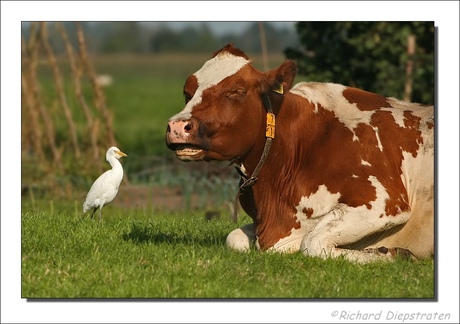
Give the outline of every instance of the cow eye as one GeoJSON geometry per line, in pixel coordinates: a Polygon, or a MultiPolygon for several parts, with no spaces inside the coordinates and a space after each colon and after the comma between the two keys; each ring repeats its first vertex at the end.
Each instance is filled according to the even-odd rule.
{"type": "Polygon", "coordinates": [[[236,88],[238,89],[233,89],[226,94],[227,99],[228,98],[232,98],[236,99],[237,98],[245,95],[246,93],[246,89],[244,88],[236,88]]]}
{"type": "Polygon", "coordinates": [[[193,96],[188,93],[184,92],[185,103],[187,104],[192,98],[193,96]]]}

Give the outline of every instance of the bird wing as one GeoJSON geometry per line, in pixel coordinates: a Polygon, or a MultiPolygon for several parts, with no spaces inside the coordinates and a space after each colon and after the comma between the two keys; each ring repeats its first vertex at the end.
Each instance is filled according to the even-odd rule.
{"type": "Polygon", "coordinates": [[[116,172],[112,172],[115,170],[108,170],[99,177],[96,180],[93,184],[86,197],[86,199],[83,205],[83,211],[85,212],[91,209],[100,207],[109,203],[114,199],[118,191],[121,180],[121,177],[117,176],[116,172]]]}

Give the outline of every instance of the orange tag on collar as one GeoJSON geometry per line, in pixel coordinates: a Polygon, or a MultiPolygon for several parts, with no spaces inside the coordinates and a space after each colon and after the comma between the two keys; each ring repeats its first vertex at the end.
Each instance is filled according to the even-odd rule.
{"type": "Polygon", "coordinates": [[[272,113],[267,113],[267,117],[266,132],[266,137],[274,138],[275,136],[275,115],[272,113]]]}

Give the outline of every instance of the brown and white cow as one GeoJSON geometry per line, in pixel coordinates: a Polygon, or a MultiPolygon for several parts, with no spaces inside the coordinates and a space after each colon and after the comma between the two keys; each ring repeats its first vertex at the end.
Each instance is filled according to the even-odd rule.
{"type": "Polygon", "coordinates": [[[256,70],[244,52],[228,44],[206,62],[201,69],[187,79],[184,88],[186,107],[169,120],[166,137],[167,146],[174,151],[179,159],[186,161],[228,160],[235,164],[241,175],[240,204],[253,220],[252,224],[234,230],[227,236],[227,246],[237,250],[248,250],[253,241],[258,249],[285,252],[300,251],[309,256],[332,257],[342,256],[353,261],[393,260],[399,255],[421,258],[430,257],[434,252],[434,107],[401,101],[343,85],[327,83],[301,82],[290,88],[297,71],[295,62],[288,60],[279,67],[266,73],[256,70]]]}

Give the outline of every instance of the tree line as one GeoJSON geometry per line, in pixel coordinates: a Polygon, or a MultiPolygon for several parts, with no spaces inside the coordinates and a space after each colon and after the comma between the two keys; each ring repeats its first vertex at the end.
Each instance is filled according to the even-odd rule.
{"type": "Polygon", "coordinates": [[[298,22],[296,28],[301,47],[289,47],[284,50],[285,56],[296,61],[298,65],[300,74],[307,76],[309,80],[338,83],[353,86],[384,95],[427,104],[433,104],[435,99],[435,27],[433,22],[298,22]]]}

